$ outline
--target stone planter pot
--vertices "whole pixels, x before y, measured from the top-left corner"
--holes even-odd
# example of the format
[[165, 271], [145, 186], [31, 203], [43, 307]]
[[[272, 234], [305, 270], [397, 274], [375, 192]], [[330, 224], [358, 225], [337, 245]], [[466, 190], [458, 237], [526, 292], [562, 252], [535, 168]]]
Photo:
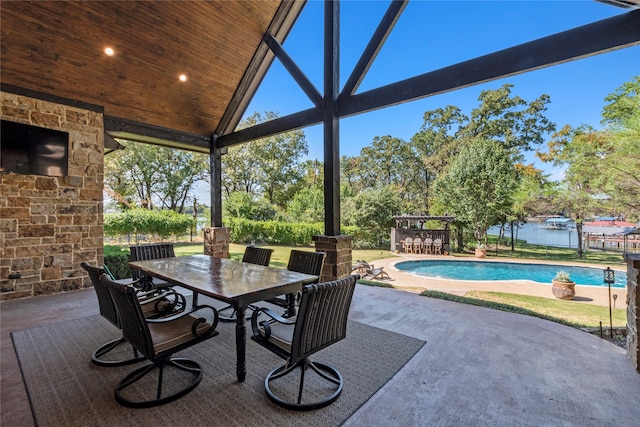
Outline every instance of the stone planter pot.
[[564, 282], [560, 281], [552, 280], [552, 292], [555, 297], [560, 299], [567, 300], [572, 300], [575, 296], [575, 282]]
[[487, 249], [485, 248], [476, 248], [475, 251], [475, 257], [480, 258], [486, 258]]

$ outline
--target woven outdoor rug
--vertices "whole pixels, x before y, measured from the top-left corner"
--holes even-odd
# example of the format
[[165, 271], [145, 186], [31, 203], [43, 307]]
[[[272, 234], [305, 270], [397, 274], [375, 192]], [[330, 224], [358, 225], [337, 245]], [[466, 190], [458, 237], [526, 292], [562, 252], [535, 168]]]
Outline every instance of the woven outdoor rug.
[[[98, 346], [121, 335], [120, 331], [100, 316], [96, 315], [37, 328], [14, 332], [12, 336], [28, 393], [36, 424], [40, 426], [192, 426], [231, 425], [288, 426], [293, 425], [316, 426], [333, 426], [342, 424], [401, 368], [406, 364], [426, 342], [349, 320], [346, 339], [313, 355], [312, 359], [332, 365], [340, 371], [345, 381], [343, 392], [336, 402], [325, 408], [308, 412], [300, 412], [285, 410], [270, 402], [264, 391], [264, 379], [271, 370], [283, 363], [281, 359], [247, 338], [247, 377], [244, 383], [237, 383], [235, 371], [236, 361], [234, 324], [218, 324], [219, 335], [176, 354], [176, 356], [193, 358], [203, 366], [204, 378], [195, 390], [178, 400], [159, 407], [147, 409], [129, 409], [117, 404], [114, 397], [114, 386], [125, 375], [140, 365], [106, 368], [91, 364], [91, 355]], [[313, 376], [307, 375], [305, 386], [314, 389]], [[121, 351], [129, 353], [131, 348], [125, 345]]]

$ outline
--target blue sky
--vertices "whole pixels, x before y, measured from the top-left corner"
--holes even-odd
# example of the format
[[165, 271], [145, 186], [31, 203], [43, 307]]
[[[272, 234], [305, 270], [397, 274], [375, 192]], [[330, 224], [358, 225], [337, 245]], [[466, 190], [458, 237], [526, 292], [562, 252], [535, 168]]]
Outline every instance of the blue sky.
[[[360, 87], [359, 92], [385, 85], [502, 49], [623, 13], [627, 10], [590, 0], [557, 1], [432, 1], [413, 0], [408, 4]], [[519, 75], [343, 119], [340, 123], [341, 155], [355, 156], [377, 136], [391, 135], [408, 141], [421, 127], [423, 112], [448, 105], [455, 105], [468, 115], [478, 104], [477, 98], [482, 90], [496, 89], [507, 83], [513, 84], [512, 94], [531, 102], [545, 92], [552, 98], [546, 115], [559, 126], [587, 124], [599, 128], [604, 97], [640, 72], [640, 45]], [[341, 5], [341, 86], [345, 82], [389, 5], [389, 1], [366, 1], [344, 0]], [[284, 48], [320, 92], [322, 92], [322, 24], [323, 2], [315, 0], [308, 3], [284, 44]], [[276, 59], [248, 108], [246, 116], [257, 112], [273, 111], [282, 116], [311, 107], [311, 103]], [[322, 126], [304, 128], [309, 146], [309, 158], [322, 160]], [[536, 166], [558, 179], [562, 174], [551, 166], [536, 161]]]

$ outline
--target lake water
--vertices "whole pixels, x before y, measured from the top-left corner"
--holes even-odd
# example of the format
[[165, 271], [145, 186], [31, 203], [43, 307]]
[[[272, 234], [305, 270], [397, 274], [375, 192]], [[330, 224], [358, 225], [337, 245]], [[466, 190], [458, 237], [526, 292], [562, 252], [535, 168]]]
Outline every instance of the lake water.
[[[530, 222], [520, 226], [517, 230], [514, 225], [514, 237], [518, 239], [525, 240], [530, 244], [570, 248], [577, 248], [578, 236], [573, 222], [570, 223], [568, 229], [560, 230], [552, 230], [539, 227], [540, 224], [536, 222]], [[501, 227], [493, 227], [489, 229], [488, 234], [497, 236]], [[510, 228], [505, 228], [505, 237], [511, 238]]]

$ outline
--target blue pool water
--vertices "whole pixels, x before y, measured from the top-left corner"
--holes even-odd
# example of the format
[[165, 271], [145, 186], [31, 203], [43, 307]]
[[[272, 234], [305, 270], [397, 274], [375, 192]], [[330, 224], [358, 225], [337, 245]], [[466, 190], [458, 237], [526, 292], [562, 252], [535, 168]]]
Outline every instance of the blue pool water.
[[[578, 267], [541, 264], [526, 264], [497, 262], [422, 260], [401, 262], [394, 265], [397, 269], [428, 277], [448, 279], [471, 280], [529, 280], [542, 283], [550, 283], [558, 271], [565, 271], [569, 273], [571, 278], [577, 285], [600, 286], [607, 286], [603, 281], [603, 269], [586, 267]], [[622, 288], [626, 287], [626, 273], [619, 271], [615, 271], [615, 282], [612, 287]]]

